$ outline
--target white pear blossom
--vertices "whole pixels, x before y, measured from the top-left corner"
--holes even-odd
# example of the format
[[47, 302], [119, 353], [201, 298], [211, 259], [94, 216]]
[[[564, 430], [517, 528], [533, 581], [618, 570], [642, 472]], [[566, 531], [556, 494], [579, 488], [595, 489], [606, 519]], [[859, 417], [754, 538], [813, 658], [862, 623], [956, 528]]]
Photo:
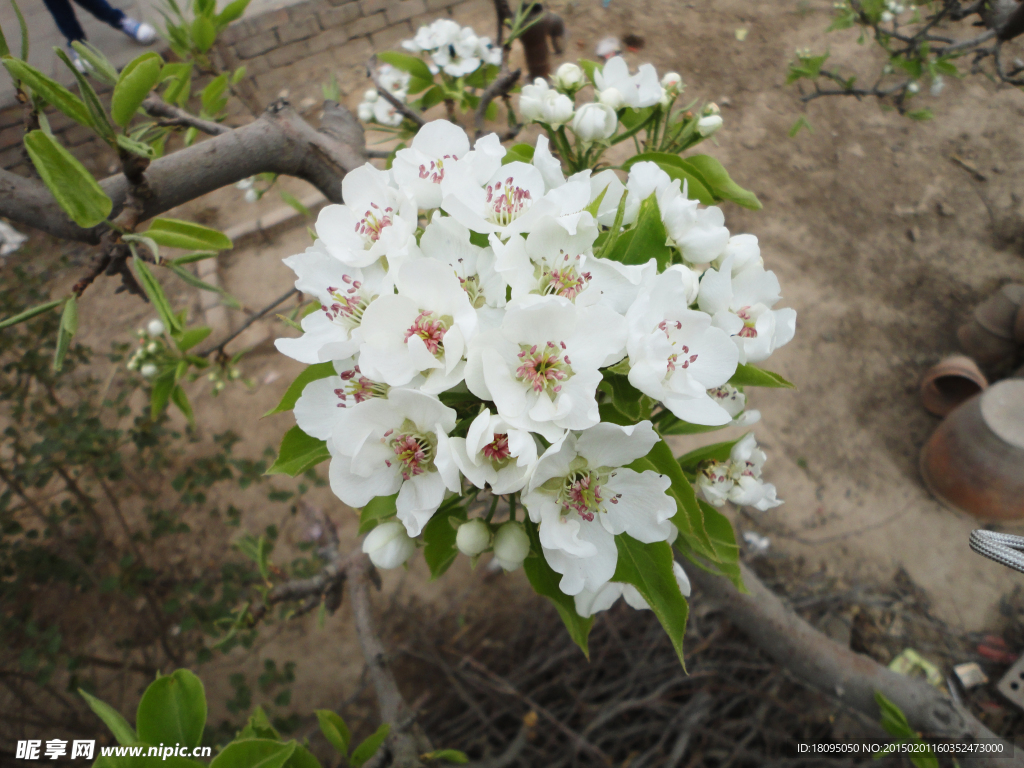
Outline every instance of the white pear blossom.
[[509, 521], [502, 525], [495, 534], [493, 542], [494, 561], [506, 571], [512, 571], [518, 569], [526, 558], [530, 551], [530, 543], [529, 538], [521, 523], [513, 521]]
[[157, 337], [162, 335], [165, 333], [166, 329], [163, 323], [158, 319], [151, 319], [147, 325], [146, 329], [148, 334], [153, 337]]
[[676, 514], [676, 503], [666, 492], [671, 483], [668, 477], [649, 470], [639, 473], [623, 466], [647, 454], [659, 438], [648, 420], [635, 425], [625, 426], [602, 423], [583, 432], [569, 432], [546, 451], [539, 460], [523, 500], [532, 520], [539, 525], [539, 535], [545, 558], [551, 567], [562, 576], [559, 587], [565, 594], [576, 595], [583, 591], [597, 592], [615, 574], [617, 551], [614, 536], [624, 534], [645, 543], [669, 540], [674, 526], [669, 520]]
[[724, 215], [718, 206], [700, 207], [698, 201], [687, 198], [687, 181], [680, 191], [680, 180], [675, 179], [668, 187], [660, 191], [657, 198], [662, 219], [670, 241], [679, 248], [685, 260], [692, 264], [703, 264], [711, 261], [723, 251], [729, 240], [730, 234], [724, 223]]
[[607, 106], [613, 110], [617, 110], [623, 107], [625, 103], [623, 96], [619, 89], [614, 87], [610, 87], [601, 91], [598, 95], [598, 101], [602, 104]]
[[305, 334], [297, 338], [279, 338], [274, 342], [278, 350], [292, 358], [309, 364], [347, 358], [357, 352], [361, 339], [360, 328], [364, 311], [378, 294], [391, 291], [386, 286], [385, 273], [379, 265], [372, 264], [363, 269], [346, 265], [333, 256], [322, 239], [318, 239], [302, 253], [291, 256], [283, 260], [297, 275], [296, 288], [320, 302], [322, 308], [303, 318], [301, 325]]
[[420, 248], [424, 257], [448, 264], [466, 293], [472, 306], [478, 309], [485, 307], [505, 307], [507, 283], [503, 275], [496, 271], [494, 253], [491, 247], [480, 247], [471, 243], [469, 230], [453, 218], [436, 212], [420, 238]]
[[571, 128], [578, 138], [584, 142], [604, 141], [614, 134], [618, 124], [618, 120], [613, 108], [604, 103], [598, 102], [590, 102], [580, 107], [573, 118]]
[[748, 433], [731, 448], [729, 460], [722, 462], [718, 461], [710, 462], [698, 471], [697, 486], [704, 498], [714, 506], [720, 506], [729, 501], [738, 506], [751, 506], [763, 512], [784, 503], [777, 498], [775, 486], [761, 480], [762, 468], [766, 460], [764, 452], [758, 447], [753, 433]]
[[475, 486], [482, 489], [489, 485], [493, 494], [500, 495], [517, 492], [526, 486], [528, 476], [538, 458], [537, 445], [533, 437], [528, 431], [512, 427], [500, 417], [485, 409], [471, 422], [466, 438], [448, 438], [453, 461], [465, 477]]
[[720, 268], [725, 259], [732, 256], [731, 270], [734, 277], [748, 267], [752, 267], [756, 269], [763, 269], [764, 262], [761, 256], [757, 237], [751, 234], [741, 234], [731, 236], [722, 254], [712, 262], [712, 266]]
[[553, 156], [550, 151], [548, 138], [542, 134], [538, 137], [532, 163], [539, 171], [545, 184], [545, 192], [561, 187], [566, 181], [560, 161]]
[[622, 96], [624, 105], [637, 109], [654, 105], [660, 100], [662, 88], [655, 69], [651, 64], [641, 65], [637, 74], [630, 76], [626, 61], [620, 56], [615, 56], [607, 61], [603, 68], [594, 72], [595, 87], [599, 92], [611, 88], [616, 88]]
[[[608, 609], [621, 597], [633, 608], [637, 610], [647, 610], [651, 607], [636, 588], [629, 584], [614, 582], [608, 582], [596, 592], [590, 592], [586, 590], [574, 596], [576, 612], [582, 617], [587, 618]], [[689, 597], [691, 593], [691, 587], [688, 577], [682, 567], [677, 561], [673, 561], [673, 574], [684, 597]]]
[[661, 402], [678, 418], [694, 424], [718, 426], [730, 423], [732, 416], [707, 391], [725, 384], [736, 371], [738, 353], [728, 334], [712, 325], [712, 317], [706, 313], [689, 309], [695, 293], [695, 278], [689, 268], [675, 264], [656, 278], [650, 290], [642, 292], [626, 314], [629, 331], [627, 346], [630, 368], [628, 377], [631, 384], [645, 394]]
[[508, 307], [500, 327], [479, 333], [469, 344], [466, 369], [466, 383], [470, 391], [482, 399], [494, 402], [499, 415], [510, 426], [539, 433], [549, 441], [558, 440], [564, 429], [585, 429], [598, 423], [600, 419], [595, 393], [602, 377], [599, 368], [616, 363], [623, 356], [626, 336], [625, 320], [602, 305], [579, 307], [562, 296], [544, 296], [528, 296]]
[[476, 332], [477, 318], [468, 296], [447, 264], [433, 259], [419, 259], [405, 264], [399, 269], [396, 279], [397, 294], [379, 296], [363, 313], [358, 363], [363, 371], [371, 379], [395, 386], [408, 384], [421, 374], [425, 377], [419, 387], [426, 393], [440, 393], [462, 381], [464, 364], [462, 360], [466, 345]]
[[754, 409], [746, 410], [746, 397], [744, 393], [732, 385], [726, 384], [708, 390], [708, 395], [725, 410], [732, 418], [728, 425], [744, 427], [757, 423], [761, 417], [760, 411]]
[[461, 491], [458, 471], [446, 449], [447, 441], [442, 439], [455, 427], [456, 413], [433, 396], [415, 390], [394, 389], [384, 398], [374, 398], [353, 407], [347, 417], [344, 432], [332, 434], [326, 442], [332, 457], [329, 473], [331, 489], [344, 503], [354, 507], [362, 507], [375, 497], [396, 494], [397, 517], [404, 524], [409, 536], [418, 536], [443, 500], [446, 489], [455, 492]]
[[402, 523], [394, 520], [390, 520], [379, 524], [365, 537], [362, 546], [362, 551], [368, 555], [372, 563], [378, 568], [387, 569], [397, 568], [406, 562], [416, 549], [415, 542], [407, 533]]
[[556, 90], [549, 87], [546, 80], [538, 77], [533, 83], [522, 87], [519, 104], [520, 114], [526, 121], [542, 123], [556, 129], [572, 120], [574, 112], [574, 105], [572, 99]]
[[395, 183], [415, 202], [419, 209], [438, 208], [442, 202], [441, 183], [445, 177], [446, 167], [465, 159], [470, 150], [470, 140], [463, 129], [446, 120], [435, 120], [423, 126], [413, 139], [410, 146], [397, 151], [392, 167]]
[[760, 362], [793, 338], [795, 332], [796, 312], [790, 308], [775, 310], [771, 308], [781, 300], [779, 281], [774, 273], [752, 264], [737, 274], [732, 269], [733, 256], [724, 259], [719, 269], [709, 269], [701, 279], [697, 305], [713, 317], [713, 324], [730, 334], [739, 351], [739, 363]]
[[416, 206], [408, 197], [390, 184], [391, 174], [368, 163], [346, 174], [342, 182], [342, 194], [345, 204], [325, 206], [319, 214], [316, 225], [317, 236], [330, 255], [347, 265], [355, 267], [367, 267], [386, 255], [390, 265], [410, 257], [415, 252]]
[[313, 381], [305, 386], [293, 409], [297, 425], [307, 434], [325, 441], [338, 431], [344, 432], [346, 419], [354, 406], [373, 398], [386, 397], [390, 389], [387, 385], [373, 381], [364, 376], [352, 358], [333, 362], [337, 374]]
[[475, 519], [466, 522], [459, 526], [456, 535], [456, 545], [460, 552], [470, 557], [476, 557], [485, 551], [491, 544], [491, 533], [489, 527], [483, 520]]
[[572, 62], [565, 62], [557, 68], [554, 78], [555, 83], [557, 87], [565, 91], [573, 92], [582, 87], [585, 83], [583, 71], [578, 65]]

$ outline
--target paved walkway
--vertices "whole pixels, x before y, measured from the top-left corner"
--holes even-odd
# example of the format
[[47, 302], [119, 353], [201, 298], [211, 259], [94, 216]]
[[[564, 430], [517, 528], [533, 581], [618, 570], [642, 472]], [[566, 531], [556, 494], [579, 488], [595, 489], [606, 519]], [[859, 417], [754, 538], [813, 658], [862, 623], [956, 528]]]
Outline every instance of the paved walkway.
[[[66, 85], [70, 85], [75, 79], [54, 53], [53, 46], [63, 46], [65, 42], [42, 0], [19, 0], [19, 7], [24, 15], [28, 26], [30, 47], [29, 63]], [[76, 5], [75, 10], [90, 43], [102, 50], [119, 69], [145, 49], [121, 32], [99, 21], [86, 11]], [[113, 5], [120, 8], [129, 15], [146, 21], [161, 31], [163, 19], [158, 10], [160, 0], [109, 0]], [[16, 15], [8, 0], [0, 0], [0, 24], [15, 56], [20, 49], [20, 33]], [[293, 0], [252, 0], [245, 16], [247, 18], [292, 4]], [[13, 85], [5, 70], [0, 70], [0, 109], [15, 102]], [[220, 0], [218, 6], [226, 5], [226, 0]], [[158, 48], [162, 45], [159, 40], [153, 45]]]

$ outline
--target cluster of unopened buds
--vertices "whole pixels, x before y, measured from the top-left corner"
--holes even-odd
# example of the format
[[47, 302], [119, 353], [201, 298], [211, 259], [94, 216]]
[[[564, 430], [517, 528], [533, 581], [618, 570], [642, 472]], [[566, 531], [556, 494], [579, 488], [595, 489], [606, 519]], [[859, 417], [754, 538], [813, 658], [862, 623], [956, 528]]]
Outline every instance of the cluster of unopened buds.
[[[363, 98], [357, 108], [357, 114], [360, 120], [369, 123], [377, 123], [391, 127], [396, 127], [402, 123], [403, 117], [400, 111], [387, 98], [383, 97], [377, 89], [368, 89], [364, 94]], [[387, 64], [378, 67], [378, 83], [393, 97], [401, 102], [405, 103], [411, 78], [409, 74]]]
[[139, 341], [139, 346], [132, 354], [127, 363], [128, 370], [140, 373], [145, 379], [152, 379], [160, 372], [160, 363], [166, 355], [166, 347], [163, 337], [166, 330], [162, 322], [158, 319], [151, 319], [145, 329], [138, 329], [136, 334]]
[[[688, 197], [686, 187], [653, 162], [637, 162], [623, 178], [615, 170], [585, 170], [566, 178], [544, 135], [537, 139], [531, 162], [511, 161], [495, 133], [471, 143], [463, 129], [440, 119], [426, 124], [384, 171], [366, 163], [342, 180], [343, 205], [327, 205], [318, 217], [314, 245], [284, 261], [297, 275], [295, 286], [322, 306], [302, 319], [302, 336], [276, 340], [279, 351], [305, 364], [333, 363], [304, 388], [293, 410], [300, 430], [327, 443], [331, 489], [346, 504], [358, 509], [387, 496], [395, 506], [364, 539], [364, 549], [379, 567], [398, 567], [441, 527], [456, 526], [455, 546], [472, 559], [492, 551], [496, 565], [511, 571], [531, 556], [543, 557], [582, 617], [606, 608], [620, 596], [637, 608], [645, 601], [634, 589], [612, 581], [618, 559], [616, 537], [626, 535], [646, 544], [675, 540], [677, 507], [667, 474], [631, 465], [647, 456], [662, 439], [654, 425], [662, 416], [708, 427], [752, 424], [760, 415], [747, 409], [743, 389], [729, 384], [739, 365], [763, 361], [795, 335], [795, 311], [775, 307], [781, 300], [778, 278], [764, 268], [756, 236], [730, 234], [719, 207], [704, 207]], [[723, 497], [764, 510], [777, 503], [774, 488], [760, 479], [764, 457], [750, 435], [737, 443], [731, 464], [706, 468], [723, 477], [705, 497], [717, 504]], [[606, 245], [614, 223], [637, 236], [640, 216], [661, 217], [660, 259], [624, 263]], [[632, 78], [614, 58], [605, 66], [601, 90], [620, 89], [625, 104], [659, 100], [663, 89], [682, 90], [677, 76], [662, 85], [647, 72]], [[602, 386], [615, 377], [635, 389], [651, 418], [602, 419], [612, 397]], [[565, 91], [583, 80], [563, 65], [556, 78]], [[690, 588], [678, 563], [673, 570], [684, 595]], [[474, 518], [472, 509], [493, 499], [488, 515]], [[508, 514], [494, 512], [501, 496], [508, 499]]]
[[905, 6], [895, 0], [886, 0], [885, 7], [886, 9], [881, 13], [880, 18], [883, 23], [889, 23], [905, 11]]

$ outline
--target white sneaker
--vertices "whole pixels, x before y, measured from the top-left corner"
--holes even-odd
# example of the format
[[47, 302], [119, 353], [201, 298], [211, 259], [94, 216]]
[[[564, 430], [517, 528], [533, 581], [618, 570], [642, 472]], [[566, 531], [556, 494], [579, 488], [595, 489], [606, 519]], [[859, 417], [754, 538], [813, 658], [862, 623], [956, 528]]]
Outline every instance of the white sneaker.
[[125, 15], [120, 24], [120, 27], [123, 32], [137, 42], [144, 45], [148, 45], [154, 42], [157, 36], [155, 28], [144, 22], [139, 21]]
[[79, 72], [83, 74], [87, 74], [92, 71], [92, 66], [88, 61], [81, 57], [77, 50], [69, 43], [67, 46], [69, 57], [72, 63]]

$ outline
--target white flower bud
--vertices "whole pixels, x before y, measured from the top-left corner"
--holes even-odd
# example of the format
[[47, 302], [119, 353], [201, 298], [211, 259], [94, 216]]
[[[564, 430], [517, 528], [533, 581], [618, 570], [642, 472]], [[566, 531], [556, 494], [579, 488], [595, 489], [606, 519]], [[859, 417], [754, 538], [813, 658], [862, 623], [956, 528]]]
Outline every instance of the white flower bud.
[[149, 343], [146, 347], [146, 351], [151, 354], [155, 354], [159, 350], [159, 346], [157, 342], [154, 341]]
[[250, 203], [256, 203], [260, 198], [260, 196], [256, 189], [250, 189], [245, 191], [244, 198], [245, 202]]
[[719, 115], [708, 115], [698, 119], [697, 129], [699, 134], [703, 137], [709, 137], [718, 131], [721, 127], [723, 123], [723, 118]]
[[716, 103], [712, 102], [707, 104], [704, 108], [703, 113], [705, 115], [720, 115], [720, 109]]
[[137, 370], [139, 366], [139, 362], [137, 358], [133, 356], [127, 363], [127, 369], [131, 371]]
[[576, 113], [571, 126], [574, 132], [581, 141], [590, 142], [608, 139], [614, 134], [618, 121], [614, 110], [606, 104], [592, 102], [582, 106]]
[[143, 377], [148, 379], [154, 377], [158, 372], [158, 368], [155, 364], [151, 363], [146, 363], [141, 366], [140, 372]]
[[670, 91], [674, 90], [677, 92], [682, 90], [682, 79], [679, 73], [673, 71], [665, 73], [661, 80], [662, 87]]
[[377, 101], [379, 97], [379, 92], [375, 89], [370, 89], [365, 92], [363, 98], [364, 101], [372, 104]]
[[373, 120], [374, 114], [373, 106], [371, 103], [364, 101], [359, 104], [357, 110], [357, 115], [360, 120], [364, 122], [369, 122]]
[[584, 83], [584, 79], [583, 72], [577, 64], [570, 62], [566, 62], [559, 66], [555, 74], [555, 82], [558, 87], [564, 90], [572, 91], [581, 87]]
[[620, 109], [624, 103], [624, 99], [622, 94], [617, 88], [609, 87], [599, 93], [599, 102], [609, 107], [614, 110]]
[[409, 537], [403, 524], [395, 519], [380, 524], [365, 537], [362, 547], [363, 552], [369, 555], [371, 562], [376, 566], [383, 569], [390, 569], [398, 567], [407, 561], [415, 550], [415, 541]]
[[672, 92], [667, 89], [662, 88], [662, 94], [660, 100], [661, 107], [665, 109], [669, 109], [675, 98]]
[[520, 567], [530, 551], [530, 542], [527, 534], [520, 523], [509, 521], [500, 527], [495, 535], [493, 545], [494, 559], [505, 571], [511, 571]]
[[236, 182], [235, 187], [240, 190], [247, 190], [253, 187], [254, 183], [254, 177], [249, 177]]
[[920, 86], [915, 80], [907, 85], [907, 91], [912, 94], [917, 94], [920, 90]]
[[933, 97], [938, 97], [945, 87], [944, 78], [940, 75], [936, 75], [933, 80], [932, 84], [930, 87], [930, 92]]
[[456, 544], [460, 552], [470, 557], [475, 557], [483, 552], [490, 546], [491, 534], [489, 527], [483, 520], [475, 519], [462, 524], [457, 530]]
[[146, 329], [149, 335], [154, 337], [163, 335], [166, 329], [162, 322], [158, 319], [152, 319], [147, 325]]

